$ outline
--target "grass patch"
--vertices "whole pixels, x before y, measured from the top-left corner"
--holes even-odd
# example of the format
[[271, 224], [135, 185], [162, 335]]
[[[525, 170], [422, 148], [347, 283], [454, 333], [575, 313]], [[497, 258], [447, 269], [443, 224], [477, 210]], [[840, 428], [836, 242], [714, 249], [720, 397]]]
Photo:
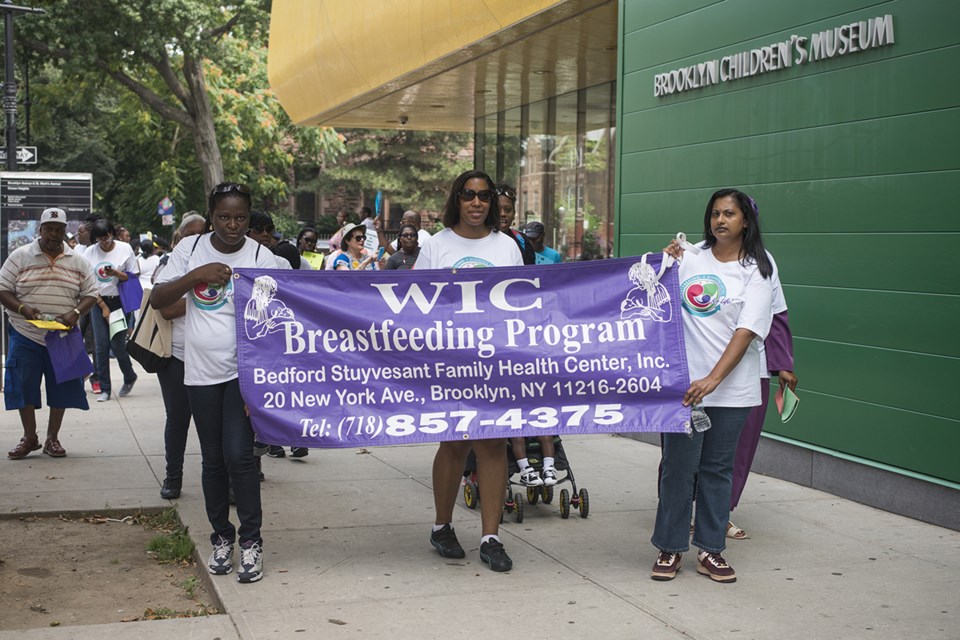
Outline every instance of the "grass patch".
[[199, 580], [197, 576], [190, 576], [179, 585], [184, 589], [187, 596], [192, 599], [194, 598], [196, 591], [199, 586]]
[[209, 609], [204, 605], [200, 605], [196, 610], [178, 611], [168, 608], [146, 609], [140, 620], [155, 620], [198, 617], [212, 615], [219, 612], [215, 609]]
[[178, 562], [192, 564], [195, 546], [188, 534], [188, 530], [181, 524], [176, 510], [171, 508], [147, 519], [145, 525], [150, 528], [161, 532], [151, 539], [147, 547], [148, 551], [152, 553], [158, 562], [167, 563]]

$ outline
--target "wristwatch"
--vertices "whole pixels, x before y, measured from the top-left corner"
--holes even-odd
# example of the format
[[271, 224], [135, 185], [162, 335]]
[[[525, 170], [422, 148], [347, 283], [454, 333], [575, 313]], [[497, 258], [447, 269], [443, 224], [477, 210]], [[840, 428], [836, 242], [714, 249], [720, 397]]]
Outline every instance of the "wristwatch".
[[78, 308], [75, 308], [71, 310], [75, 313], [79, 318], [81, 315], [81, 314]]

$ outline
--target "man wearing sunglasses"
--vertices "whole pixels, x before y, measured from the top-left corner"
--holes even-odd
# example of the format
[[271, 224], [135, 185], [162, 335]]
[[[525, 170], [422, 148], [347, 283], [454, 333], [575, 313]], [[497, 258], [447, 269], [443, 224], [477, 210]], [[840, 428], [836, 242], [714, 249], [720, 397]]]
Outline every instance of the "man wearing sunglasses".
[[516, 215], [515, 205], [516, 201], [516, 193], [513, 187], [505, 183], [500, 183], [496, 189], [500, 211], [499, 226], [500, 231], [514, 240], [520, 250], [525, 265], [535, 264], [536, 258], [534, 250], [528, 239], [519, 231], [511, 228]]

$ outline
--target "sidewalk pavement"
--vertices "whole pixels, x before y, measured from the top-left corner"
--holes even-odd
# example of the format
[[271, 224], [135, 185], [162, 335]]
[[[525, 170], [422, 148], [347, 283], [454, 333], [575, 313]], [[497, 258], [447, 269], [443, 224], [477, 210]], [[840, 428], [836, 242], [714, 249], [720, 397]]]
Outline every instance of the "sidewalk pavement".
[[[211, 578], [227, 614], [203, 618], [0, 632], [0, 640], [170, 638], [249, 639], [282, 638], [544, 638], [745, 639], [957, 639], [960, 635], [960, 533], [901, 517], [776, 479], [753, 475], [733, 520], [751, 534], [745, 541], [730, 541], [725, 556], [738, 571], [737, 584], [717, 584], [696, 573], [694, 554], [684, 556], [684, 568], [673, 582], [653, 582], [648, 576], [656, 554], [649, 542], [656, 510], [658, 448], [625, 438], [599, 435], [565, 438], [565, 449], [580, 486], [590, 491], [590, 518], [560, 519], [558, 505], [525, 505], [523, 523], [507, 513], [500, 533], [515, 566], [508, 574], [495, 574], [479, 561], [480, 514], [458, 503], [454, 523], [468, 558], [458, 561], [440, 559], [428, 541], [433, 515], [431, 468], [435, 445], [312, 451], [304, 460], [264, 458], [264, 503], [265, 578], [257, 584], [239, 585], [234, 575]], [[163, 409], [156, 377], [143, 373], [130, 397], [92, 405], [89, 412], [68, 411], [60, 439], [70, 455], [58, 461], [37, 453], [22, 461], [0, 460], [0, 514], [177, 507], [204, 560], [209, 553], [209, 531], [200, 490], [200, 456], [192, 427], [182, 497], [169, 503], [158, 496], [163, 476]], [[21, 434], [16, 412], [5, 412], [0, 427], [3, 447], [12, 448]]]

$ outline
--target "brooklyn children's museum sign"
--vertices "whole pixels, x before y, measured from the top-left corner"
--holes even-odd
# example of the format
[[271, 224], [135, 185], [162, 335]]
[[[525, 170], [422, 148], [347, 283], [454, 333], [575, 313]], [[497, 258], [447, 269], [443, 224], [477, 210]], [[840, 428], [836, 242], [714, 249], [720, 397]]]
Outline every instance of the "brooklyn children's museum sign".
[[678, 69], [655, 75], [654, 80], [654, 97], [661, 97], [788, 68], [894, 44], [894, 29], [893, 16], [888, 14], [880, 17], [854, 22], [812, 34], [810, 37], [791, 35], [789, 39]]

